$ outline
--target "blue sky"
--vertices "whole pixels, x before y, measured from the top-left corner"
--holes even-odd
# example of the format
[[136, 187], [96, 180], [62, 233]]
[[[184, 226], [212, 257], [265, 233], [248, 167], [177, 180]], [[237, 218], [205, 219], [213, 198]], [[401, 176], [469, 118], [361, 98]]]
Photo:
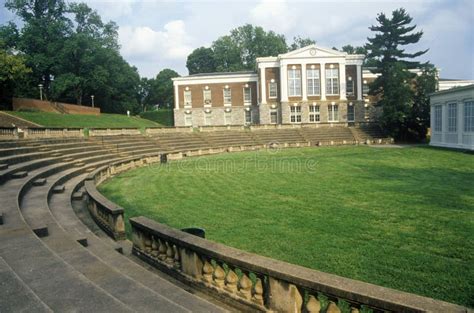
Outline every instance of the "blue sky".
[[[396, 8], [405, 7], [420, 30], [424, 30], [424, 36], [415, 48], [419, 50], [429, 48], [429, 52], [419, 60], [429, 60], [441, 69], [441, 78], [452, 78], [474, 79], [474, 0], [451, 0], [439, 1], [427, 0], [397, 1], [285, 1], [257, 0], [225, 1], [179, 1], [173, 0], [151, 1], [126, 0], [122, 1], [96, 0], [86, 0], [89, 6], [97, 10], [105, 20], [114, 20], [119, 26], [119, 38], [122, 54], [129, 63], [136, 66], [142, 76], [153, 77], [164, 68], [172, 68], [182, 75], [188, 74], [185, 65], [187, 55], [194, 49], [201, 46], [208, 46], [220, 36], [228, 34], [230, 30], [246, 23], [250, 23], [285, 35], [287, 42], [291, 42], [294, 36], [310, 37], [323, 47], [340, 47], [346, 44], [363, 45], [371, 34], [367, 27], [375, 23], [376, 13], [383, 12], [388, 14]], [[1, 24], [11, 19], [19, 21], [3, 7], [4, 0], [0, 0], [0, 18]]]

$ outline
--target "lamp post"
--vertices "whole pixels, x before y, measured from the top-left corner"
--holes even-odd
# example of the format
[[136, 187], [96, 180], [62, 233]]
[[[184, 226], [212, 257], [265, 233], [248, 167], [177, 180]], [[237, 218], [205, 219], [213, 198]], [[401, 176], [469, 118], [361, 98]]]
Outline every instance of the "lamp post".
[[92, 107], [94, 107], [94, 95], [91, 95], [91, 99]]
[[40, 95], [40, 100], [43, 100], [43, 84], [39, 84], [38, 87], [39, 87]]

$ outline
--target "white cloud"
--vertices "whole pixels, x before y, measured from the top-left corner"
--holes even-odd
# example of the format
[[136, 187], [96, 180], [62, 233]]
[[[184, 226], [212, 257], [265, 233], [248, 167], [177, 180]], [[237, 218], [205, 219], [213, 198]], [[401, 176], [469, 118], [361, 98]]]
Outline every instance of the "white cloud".
[[272, 30], [276, 32], [286, 32], [292, 29], [295, 25], [296, 20], [297, 16], [294, 10], [290, 7], [286, 1], [282, 1], [262, 0], [259, 4], [252, 9], [250, 13], [252, 22], [257, 25], [262, 26], [263, 28]]
[[156, 31], [147, 26], [134, 27], [124, 26], [119, 29], [119, 41], [122, 47], [121, 51], [126, 58], [139, 59], [145, 59], [150, 61], [164, 59], [184, 59], [193, 49], [189, 43], [189, 39], [185, 29], [185, 23], [181, 20], [175, 20], [164, 25], [163, 30]]
[[91, 7], [97, 10], [105, 21], [111, 20], [115, 20], [119, 18], [124, 16], [128, 16], [132, 14], [134, 10], [134, 4], [138, 2], [138, 0], [120, 0], [118, 1], [114, 0], [83, 0], [79, 2], [85, 2]]

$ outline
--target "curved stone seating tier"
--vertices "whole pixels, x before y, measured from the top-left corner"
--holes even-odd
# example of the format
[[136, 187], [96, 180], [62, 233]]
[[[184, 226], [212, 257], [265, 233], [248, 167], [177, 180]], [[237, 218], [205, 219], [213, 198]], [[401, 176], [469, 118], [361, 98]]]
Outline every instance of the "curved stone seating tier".
[[[153, 221], [145, 217], [130, 218], [132, 229], [132, 253], [149, 264], [189, 284], [222, 298], [247, 306], [248, 310], [284, 312], [319, 312], [322, 307], [321, 296], [328, 301], [327, 312], [341, 312], [345, 308], [357, 313], [363, 308], [378, 312], [466, 312], [466, 308], [445, 302], [398, 291], [313, 270], [249, 253], [197, 237]], [[142, 159], [121, 160], [90, 173], [86, 179], [86, 193], [97, 193], [95, 185], [120, 172], [149, 164]], [[102, 200], [102, 205], [109, 204], [113, 210], [117, 205]], [[97, 202], [92, 196], [90, 201]], [[211, 153], [213, 149], [209, 149], [206, 153]]]

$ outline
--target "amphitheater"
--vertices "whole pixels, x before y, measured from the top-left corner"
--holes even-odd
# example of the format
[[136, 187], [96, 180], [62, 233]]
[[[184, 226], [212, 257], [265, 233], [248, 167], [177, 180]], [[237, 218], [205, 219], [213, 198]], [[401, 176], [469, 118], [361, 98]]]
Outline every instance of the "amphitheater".
[[60, 129], [28, 128], [22, 131], [11, 128], [0, 129], [0, 279], [1, 285], [0, 312], [211, 312], [234, 311], [311, 312], [468, 312], [466, 308], [448, 303], [312, 270], [228, 247], [141, 217], [131, 218], [132, 231], [131, 240], [126, 240], [124, 210], [99, 193], [96, 186], [115, 174], [141, 166], [201, 155], [258, 149], [351, 144], [383, 144], [392, 142], [377, 127], [368, 125], [353, 127], [299, 127], [280, 125], [245, 128], [241, 127], [173, 128], [125, 129]]

